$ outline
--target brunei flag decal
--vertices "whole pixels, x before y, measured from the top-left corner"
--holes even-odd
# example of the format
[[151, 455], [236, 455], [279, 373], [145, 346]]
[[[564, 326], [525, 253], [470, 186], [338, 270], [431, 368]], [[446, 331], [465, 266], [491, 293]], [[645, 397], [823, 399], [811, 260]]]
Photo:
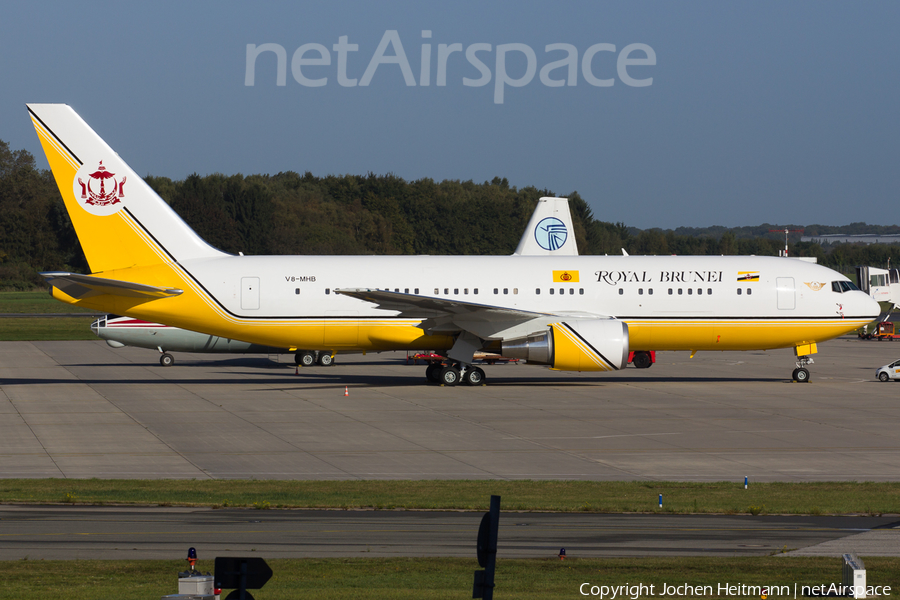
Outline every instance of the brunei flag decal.
[[553, 270], [553, 283], [575, 283], [579, 282], [579, 270], [567, 271]]
[[737, 282], [759, 282], [759, 271], [739, 271], [737, 277]]

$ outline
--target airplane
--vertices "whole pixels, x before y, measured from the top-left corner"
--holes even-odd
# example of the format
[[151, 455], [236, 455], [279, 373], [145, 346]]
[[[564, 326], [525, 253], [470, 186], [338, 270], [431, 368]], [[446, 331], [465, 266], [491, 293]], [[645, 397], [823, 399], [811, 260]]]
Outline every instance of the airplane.
[[[159, 362], [163, 366], [174, 366], [175, 359], [171, 352], [189, 352], [247, 354], [282, 354], [288, 352], [287, 348], [277, 348], [209, 335], [159, 323], [151, 323], [138, 319], [114, 315], [105, 315], [92, 322], [91, 330], [113, 348], [132, 346], [158, 350], [160, 354]], [[566, 233], [574, 230], [568, 199], [543, 197], [538, 202], [513, 255], [520, 256], [578, 256], [577, 241]], [[295, 365], [307, 367], [315, 365], [328, 366], [334, 364], [335, 356], [332, 351], [298, 350], [294, 355]], [[547, 248], [537, 244], [538, 237], [550, 236], [552, 231], [555, 236], [552, 244], [545, 244]], [[643, 360], [647, 360], [646, 366], [650, 366], [649, 357], [639, 355], [635, 364], [641, 366]]]
[[[733, 256], [429, 256], [234, 256], [215, 249], [198, 236], [67, 104], [27, 104], [28, 109], [92, 273], [44, 272], [52, 297], [74, 305], [265, 346], [334, 352], [434, 349], [446, 357], [445, 364], [428, 365], [426, 379], [447, 385], [484, 383], [485, 372], [471, 363], [475, 352], [482, 350], [565, 371], [614, 371], [624, 368], [630, 349], [668, 351], [733, 351], [793, 348], [797, 361], [791, 379], [805, 383], [817, 344], [852, 331], [878, 317], [879, 305], [843, 275], [820, 265], [783, 257]], [[535, 243], [547, 250], [572, 233], [555, 224], [535, 232]]]

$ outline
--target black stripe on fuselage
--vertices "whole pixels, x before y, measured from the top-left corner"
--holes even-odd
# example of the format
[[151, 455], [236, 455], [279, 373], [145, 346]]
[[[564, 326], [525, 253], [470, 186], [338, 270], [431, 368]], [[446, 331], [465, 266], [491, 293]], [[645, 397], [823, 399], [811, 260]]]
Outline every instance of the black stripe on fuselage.
[[[149, 230], [132, 212], [124, 208], [130, 217], [153, 242], [172, 262], [178, 268], [190, 278], [204, 293], [210, 299], [223, 311], [235, 319], [251, 321], [256, 320], [296, 320], [300, 321], [307, 320], [343, 320], [352, 319], [352, 316], [305, 316], [301, 317], [295, 316], [254, 316], [250, 317], [234, 313], [226, 307], [182, 264], [174, 256]], [[409, 318], [398, 316], [360, 317], [355, 316], [358, 321], [370, 320], [381, 321], [391, 319], [411, 320]]]
[[[197, 285], [219, 308], [232, 317], [239, 320], [308, 320], [312, 319], [323, 320], [346, 320], [352, 316], [254, 316], [250, 317], [234, 313], [226, 307], [169, 251], [127, 207], [123, 209], [129, 216], [169, 259]], [[705, 316], [613, 316], [622, 321], [634, 320], [655, 321], [723, 321], [806, 320], [837, 320], [837, 317], [807, 317], [785, 316], [719, 316], [715, 317]], [[377, 317], [356, 317], [359, 321], [372, 320], [378, 321], [391, 319], [404, 320], [412, 320], [407, 317], [385, 315]], [[845, 317], [845, 319], [860, 319], [869, 317]], [[575, 332], [579, 339], [584, 339]], [[598, 353], [604, 360], [609, 361]]]

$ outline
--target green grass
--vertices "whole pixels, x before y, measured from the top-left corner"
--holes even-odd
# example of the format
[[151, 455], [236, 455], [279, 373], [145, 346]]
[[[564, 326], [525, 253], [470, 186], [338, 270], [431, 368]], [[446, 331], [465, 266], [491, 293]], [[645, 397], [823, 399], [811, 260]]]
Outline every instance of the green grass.
[[[673, 482], [492, 481], [384, 481], [169, 480], [33, 479], [1, 479], [0, 484], [0, 502], [103, 504], [126, 504], [272, 508], [339, 508], [488, 510], [490, 494], [502, 495], [503, 510], [619, 513], [628, 512], [759, 514], [871, 514], [900, 513], [900, 482], [882, 482], [752, 483], [747, 491], [740, 482], [693, 483]], [[657, 507], [660, 492], [663, 496], [663, 509]]]
[[[74, 340], [96, 340], [96, 336], [89, 329], [95, 317], [2, 317], [0, 321], [0, 341]], [[0, 292], [0, 313], [37, 314], [60, 313], [68, 314], [94, 312], [78, 306], [69, 305], [51, 298], [46, 291], [37, 290], [28, 292]]]
[[37, 290], [26, 292], [0, 292], [0, 313], [32, 313], [36, 314], [57, 313], [75, 313], [96, 312], [79, 306], [67, 304], [51, 298], [46, 290]]
[[[711, 585], [717, 592], [719, 584], [766, 586], [816, 585], [840, 583], [840, 559], [801, 557], [707, 558], [699, 557], [656, 558], [503, 560], [497, 562], [495, 598], [547, 600], [582, 597], [578, 588], [585, 582], [597, 585], [654, 584], [654, 595], [659, 597], [662, 584]], [[275, 573], [263, 589], [252, 593], [258, 600], [333, 599], [420, 599], [471, 598], [473, 572], [479, 567], [473, 559], [448, 558], [330, 559], [285, 559], [267, 560]], [[31, 600], [51, 598], [144, 600], [177, 593], [177, 573], [186, 568], [184, 561], [107, 561], [85, 560], [61, 561], [25, 561], [0, 562], [3, 575], [0, 599]], [[900, 558], [866, 557], [867, 585], [891, 585], [893, 594], [900, 584]], [[200, 560], [198, 571], [213, 571], [213, 560]], [[713, 597], [741, 597], [714, 593]]]
[[28, 341], [51, 340], [97, 340], [97, 336], [92, 333], [90, 326], [96, 317], [38, 317], [34, 318], [18, 317], [1, 317], [0, 322], [0, 341]]

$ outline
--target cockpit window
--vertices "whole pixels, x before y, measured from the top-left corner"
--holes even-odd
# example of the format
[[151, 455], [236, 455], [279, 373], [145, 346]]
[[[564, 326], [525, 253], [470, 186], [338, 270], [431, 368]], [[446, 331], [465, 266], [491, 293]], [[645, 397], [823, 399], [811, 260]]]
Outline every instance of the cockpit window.
[[832, 291], [839, 293], [847, 292], [852, 291], [859, 291], [859, 289], [856, 285], [849, 281], [835, 281], [831, 283], [832, 287]]

